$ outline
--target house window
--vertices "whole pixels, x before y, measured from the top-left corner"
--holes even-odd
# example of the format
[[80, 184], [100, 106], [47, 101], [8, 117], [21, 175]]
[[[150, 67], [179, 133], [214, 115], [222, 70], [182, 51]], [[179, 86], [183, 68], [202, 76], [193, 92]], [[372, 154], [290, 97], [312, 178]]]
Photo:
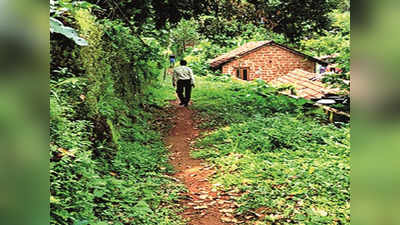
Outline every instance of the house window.
[[237, 68], [236, 70], [236, 74], [237, 78], [244, 80], [248, 80], [248, 68]]

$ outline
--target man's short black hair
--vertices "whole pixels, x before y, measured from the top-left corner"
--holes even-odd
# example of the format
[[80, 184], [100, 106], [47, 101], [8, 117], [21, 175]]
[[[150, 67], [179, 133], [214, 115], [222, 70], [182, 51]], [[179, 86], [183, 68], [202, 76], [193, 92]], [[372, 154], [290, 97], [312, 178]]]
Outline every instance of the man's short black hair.
[[184, 66], [187, 65], [187, 61], [185, 60], [180, 60], [180, 65]]

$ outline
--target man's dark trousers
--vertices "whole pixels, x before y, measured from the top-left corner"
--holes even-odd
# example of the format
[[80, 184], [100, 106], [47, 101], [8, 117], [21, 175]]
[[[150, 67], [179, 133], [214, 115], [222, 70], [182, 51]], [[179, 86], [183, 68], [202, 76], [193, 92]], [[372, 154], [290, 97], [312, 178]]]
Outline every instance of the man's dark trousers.
[[[192, 90], [191, 80], [189, 79], [187, 80], [178, 80], [177, 83], [177, 88], [176, 93], [177, 93], [180, 100], [182, 104], [187, 105], [188, 105], [189, 102], [191, 97], [191, 88]], [[185, 95], [183, 95], [183, 92], [185, 92]]]

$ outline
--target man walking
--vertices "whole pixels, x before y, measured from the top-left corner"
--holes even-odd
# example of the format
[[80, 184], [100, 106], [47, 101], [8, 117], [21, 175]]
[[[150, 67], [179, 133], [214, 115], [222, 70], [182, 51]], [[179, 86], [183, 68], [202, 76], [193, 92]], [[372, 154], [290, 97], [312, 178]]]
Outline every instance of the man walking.
[[[172, 82], [174, 87], [177, 87], [176, 92], [180, 100], [180, 105], [188, 106], [190, 99], [192, 86], [194, 89], [194, 84], [195, 82], [193, 72], [190, 68], [186, 66], [187, 64], [186, 60], [181, 60], [180, 63], [181, 66], [176, 67], [173, 72]], [[185, 92], [184, 96], [183, 92]]]

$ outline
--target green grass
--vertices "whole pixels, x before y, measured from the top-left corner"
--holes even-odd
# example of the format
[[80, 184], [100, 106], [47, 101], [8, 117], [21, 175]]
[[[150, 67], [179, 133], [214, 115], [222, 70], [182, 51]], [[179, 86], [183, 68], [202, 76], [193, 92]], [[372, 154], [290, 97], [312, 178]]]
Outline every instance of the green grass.
[[[250, 211], [262, 208], [264, 217], [259, 224], [270, 224], [274, 222], [278, 224], [292, 223], [297, 224], [349, 224], [350, 209], [349, 180], [350, 169], [349, 126], [344, 124], [341, 128], [330, 125], [322, 125], [318, 119], [307, 115], [307, 111], [301, 102], [289, 100], [284, 96], [279, 96], [273, 91], [255, 84], [244, 85], [233, 82], [217, 82], [204, 79], [200, 79], [199, 84], [200, 88], [194, 96], [195, 106], [203, 116], [207, 114], [207, 118], [203, 126], [210, 127], [218, 124], [219, 127], [198, 141], [192, 154], [198, 158], [203, 158], [216, 165], [217, 173], [212, 182], [222, 184], [222, 189], [239, 191], [244, 194], [236, 200], [240, 206], [236, 212], [243, 215], [251, 215]], [[256, 94], [263, 91], [266, 97]]]
[[144, 96], [149, 99], [148, 102], [152, 102], [152, 103], [161, 107], [163, 107], [168, 106], [169, 102], [167, 101], [171, 100], [175, 100], [176, 98], [175, 89], [172, 85], [172, 78], [169, 74], [164, 81], [163, 76], [160, 76], [159, 80], [154, 81], [153, 85], [147, 88], [144, 92]]

